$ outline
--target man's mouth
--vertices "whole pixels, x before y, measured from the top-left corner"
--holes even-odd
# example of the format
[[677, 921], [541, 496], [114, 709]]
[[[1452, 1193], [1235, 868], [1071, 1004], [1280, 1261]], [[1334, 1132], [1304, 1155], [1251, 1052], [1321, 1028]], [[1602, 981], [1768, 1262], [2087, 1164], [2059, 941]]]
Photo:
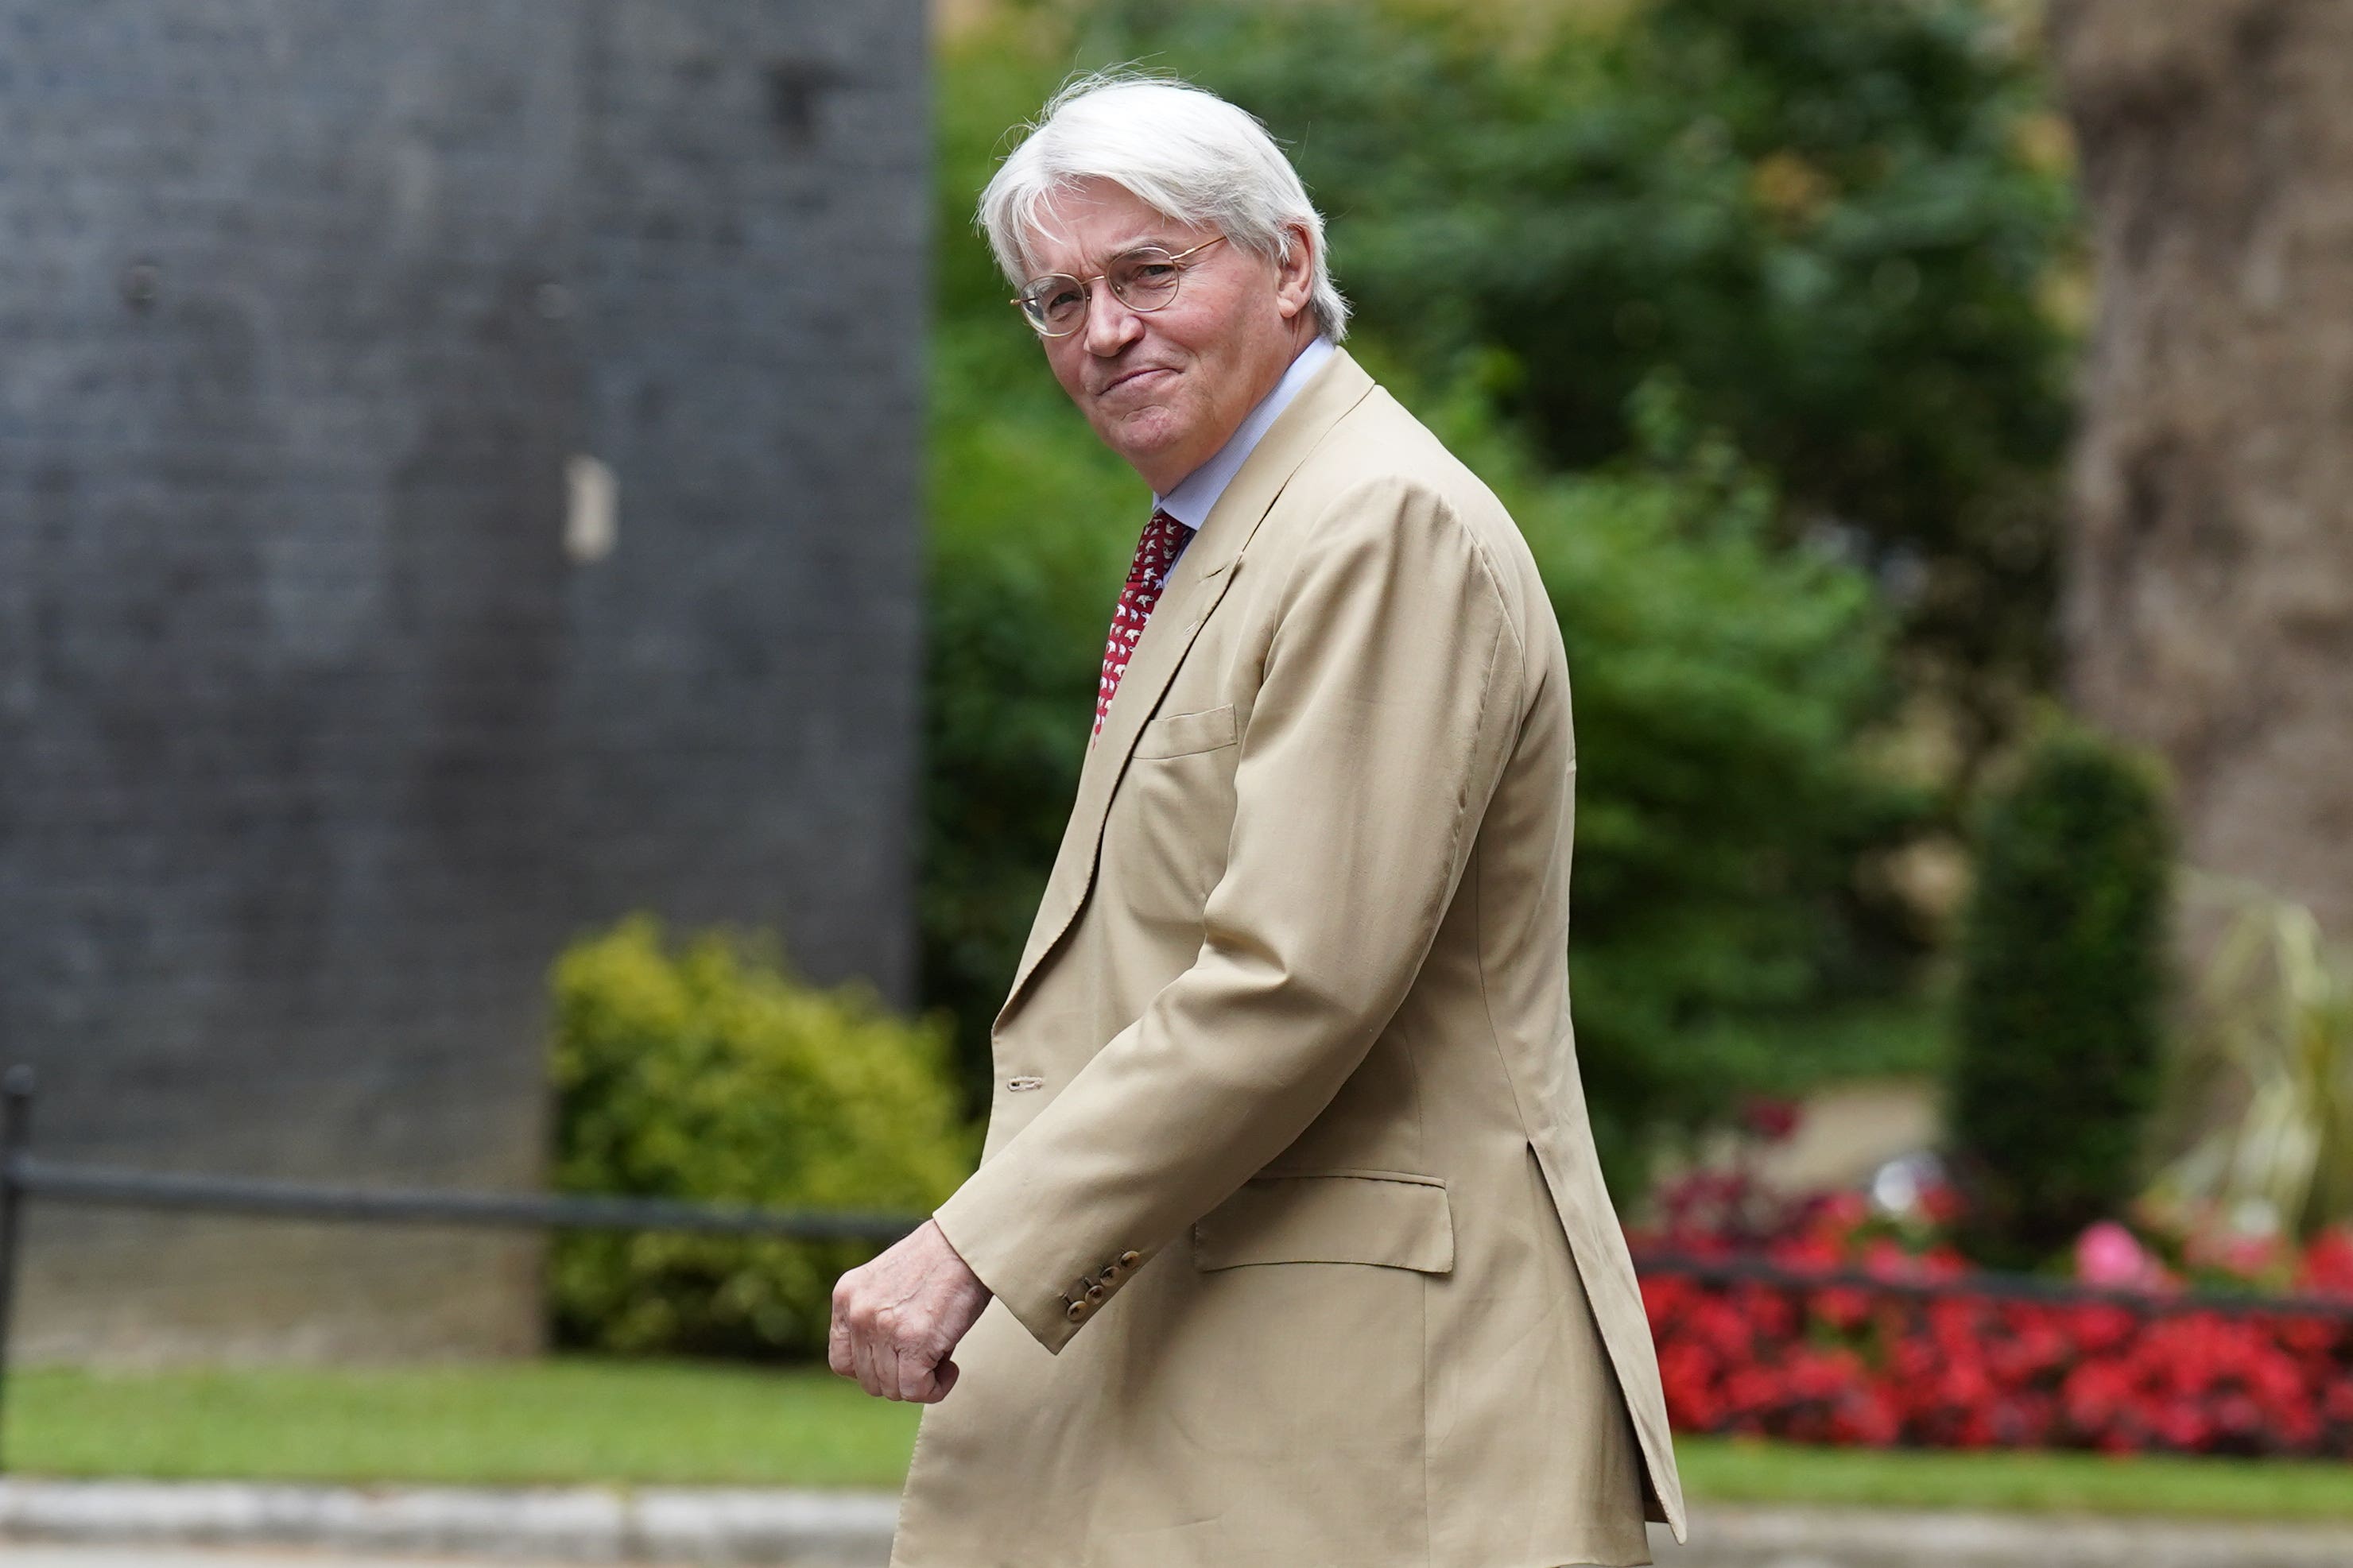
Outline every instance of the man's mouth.
[[1104, 384], [1095, 395], [1099, 397], [1107, 395], [1115, 390], [1145, 377], [1161, 374], [1175, 374], [1170, 367], [1147, 364], [1124, 373]]

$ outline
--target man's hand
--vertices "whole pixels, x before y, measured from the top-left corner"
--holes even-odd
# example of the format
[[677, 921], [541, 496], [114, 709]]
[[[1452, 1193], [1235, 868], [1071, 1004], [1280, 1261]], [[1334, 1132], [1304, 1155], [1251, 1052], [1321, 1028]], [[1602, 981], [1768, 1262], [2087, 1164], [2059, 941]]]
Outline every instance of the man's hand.
[[869, 1263], [842, 1275], [833, 1292], [828, 1362], [835, 1373], [855, 1378], [868, 1394], [887, 1399], [934, 1403], [944, 1397], [958, 1377], [958, 1368], [948, 1356], [987, 1304], [992, 1293], [967, 1267], [934, 1222], [930, 1221]]

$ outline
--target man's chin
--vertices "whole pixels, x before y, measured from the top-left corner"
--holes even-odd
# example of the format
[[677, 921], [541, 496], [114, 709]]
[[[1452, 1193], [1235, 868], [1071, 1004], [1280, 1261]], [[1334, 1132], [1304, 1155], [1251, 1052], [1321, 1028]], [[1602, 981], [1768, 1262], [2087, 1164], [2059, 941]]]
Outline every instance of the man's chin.
[[1114, 416], [1099, 426], [1099, 434], [1108, 447], [1132, 464], [1146, 461], [1179, 445], [1185, 434], [1184, 425], [1167, 408], [1155, 405]]

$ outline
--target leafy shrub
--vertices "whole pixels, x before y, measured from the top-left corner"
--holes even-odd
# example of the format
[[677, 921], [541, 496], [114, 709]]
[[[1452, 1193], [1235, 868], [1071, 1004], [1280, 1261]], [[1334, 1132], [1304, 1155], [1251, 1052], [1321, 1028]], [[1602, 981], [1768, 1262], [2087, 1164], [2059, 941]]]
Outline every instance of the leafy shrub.
[[2134, 1191], [2143, 1136], [2160, 1086], [2172, 847], [2160, 784], [2145, 764], [2097, 737], [2072, 730], [2052, 734], [2033, 748], [2016, 784], [1989, 805], [1977, 847], [1977, 884], [1963, 934], [1949, 1129], [1974, 1218], [1966, 1240], [1981, 1258], [2030, 1264], [2065, 1246], [2090, 1222], [2119, 1214]]
[[[905, 1023], [886, 1014], [861, 987], [820, 991], [796, 981], [756, 940], [712, 931], [669, 951], [654, 921], [641, 915], [570, 948], [554, 966], [553, 1074], [558, 1095], [554, 1182], [561, 1192], [670, 1197], [766, 1206], [925, 1212], [945, 1197], [969, 1170], [975, 1148], [948, 1081], [944, 1022]], [[551, 1292], [558, 1337], [615, 1351], [745, 1354], [821, 1351], [834, 1279], [873, 1250], [860, 1244], [645, 1233], [564, 1233], [552, 1249]]]

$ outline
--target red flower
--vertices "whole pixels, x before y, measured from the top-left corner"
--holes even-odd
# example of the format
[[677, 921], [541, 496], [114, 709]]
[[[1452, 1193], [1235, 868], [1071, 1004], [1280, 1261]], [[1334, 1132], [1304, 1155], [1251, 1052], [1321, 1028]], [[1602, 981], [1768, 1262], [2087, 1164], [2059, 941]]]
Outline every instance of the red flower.
[[[1753, 1433], [1804, 1441], [1965, 1447], [2065, 1446], [2120, 1452], [2146, 1448], [2353, 1457], [2353, 1321], [2306, 1313], [2177, 1311], [2154, 1303], [2147, 1315], [2100, 1301], [2049, 1303], [1996, 1300], [1955, 1280], [1928, 1296], [1858, 1287], [1746, 1281], [1723, 1285], [1655, 1273], [1643, 1283], [1672, 1419], [1684, 1430]], [[1920, 1259], [1884, 1248], [1865, 1249], [1871, 1266], [1885, 1273], [1916, 1277]]]
[[2338, 1225], [2321, 1233], [2306, 1250], [2294, 1286], [2301, 1293], [2353, 1298], [2353, 1225]]
[[1802, 1118], [1801, 1107], [1795, 1100], [1762, 1096], [1750, 1099], [1741, 1110], [1741, 1123], [1749, 1133], [1766, 1142], [1780, 1142], [1791, 1137]]

